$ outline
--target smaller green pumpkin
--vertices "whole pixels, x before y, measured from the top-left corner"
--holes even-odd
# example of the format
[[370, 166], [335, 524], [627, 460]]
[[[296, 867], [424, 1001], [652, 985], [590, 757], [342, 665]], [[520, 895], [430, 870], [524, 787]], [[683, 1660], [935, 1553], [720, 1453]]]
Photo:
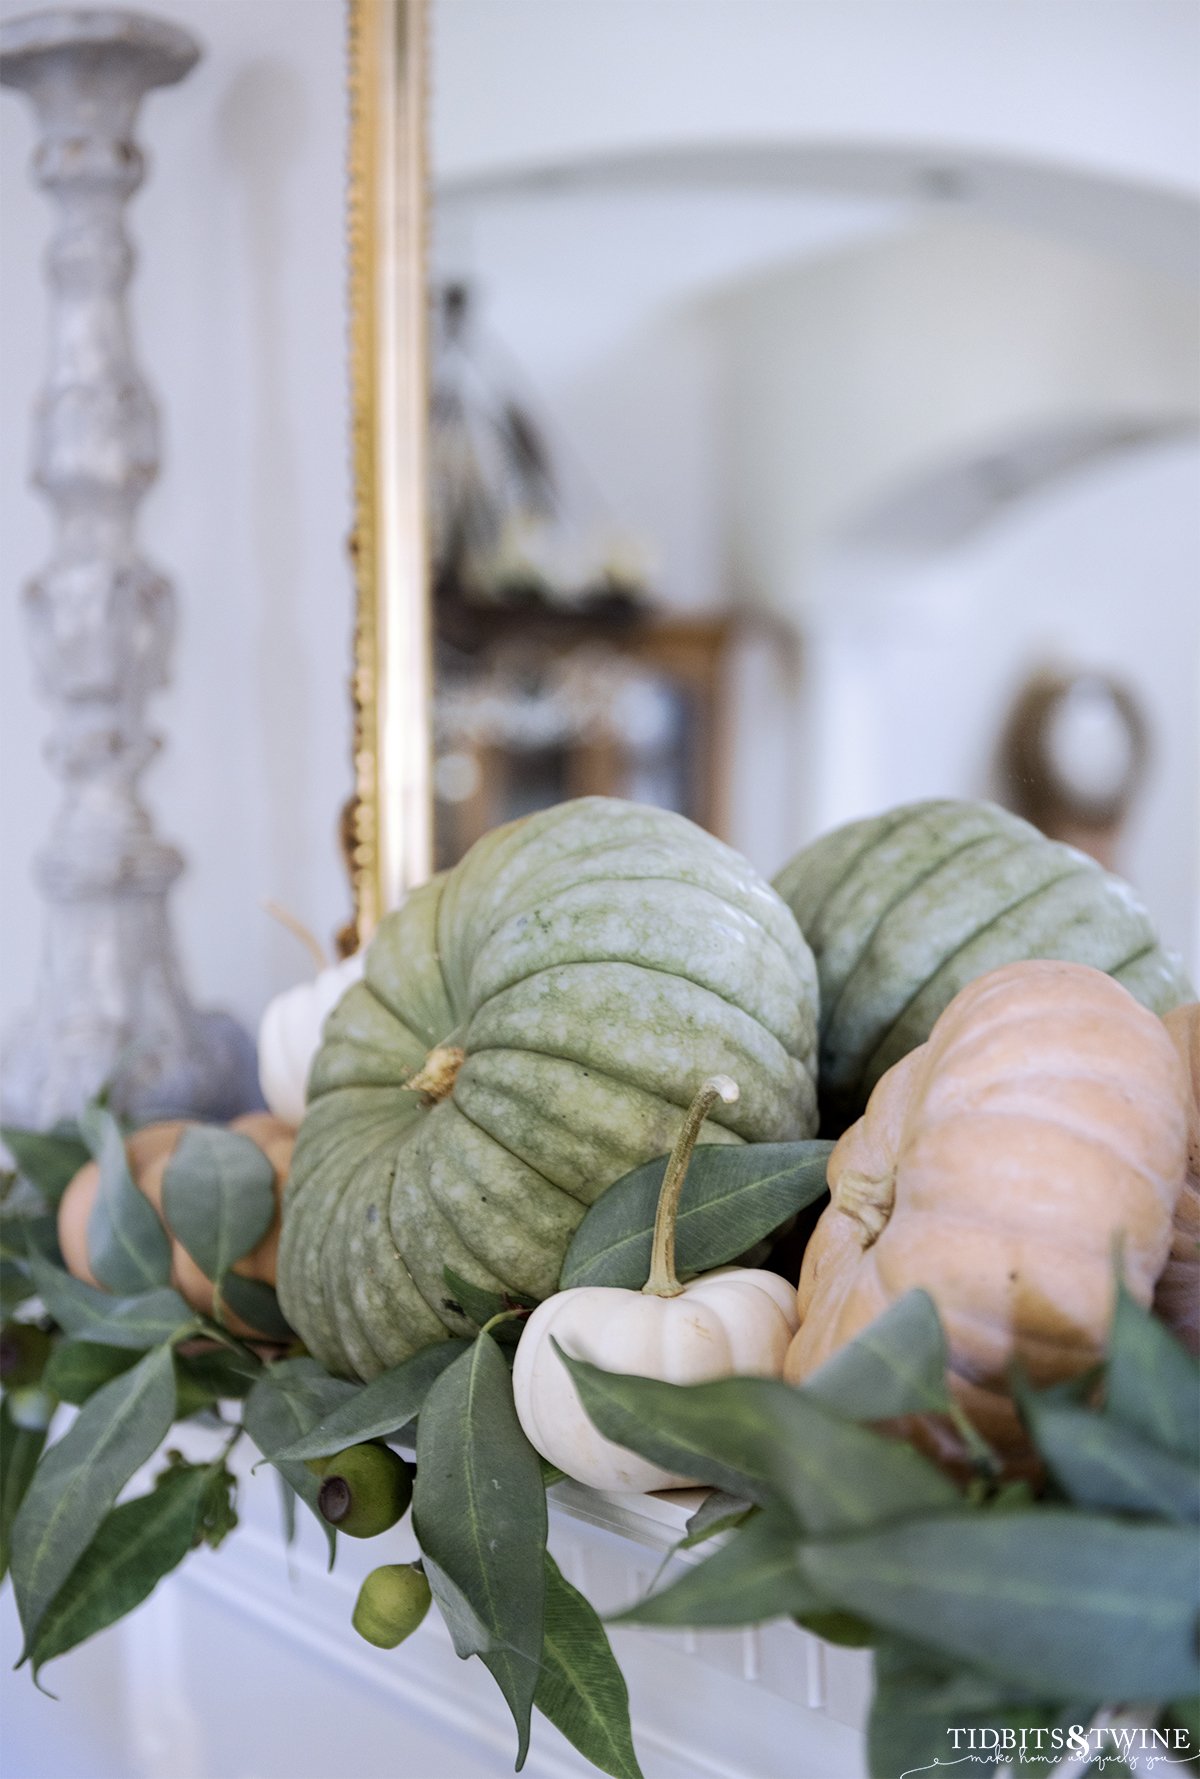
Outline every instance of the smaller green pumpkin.
[[927, 1039], [938, 1017], [964, 985], [1007, 963], [1040, 958], [1086, 964], [1110, 974], [1147, 1008], [1161, 1014], [1194, 997], [1178, 961], [1161, 947], [1149, 916], [1128, 885], [1073, 848], [1050, 841], [1029, 823], [989, 803], [940, 800], [913, 803], [836, 829], [799, 853], [776, 877], [774, 885], [795, 916], [816, 958], [820, 988], [819, 1078], [822, 1134], [837, 1135], [863, 1113], [872, 1088], [891, 1066]]

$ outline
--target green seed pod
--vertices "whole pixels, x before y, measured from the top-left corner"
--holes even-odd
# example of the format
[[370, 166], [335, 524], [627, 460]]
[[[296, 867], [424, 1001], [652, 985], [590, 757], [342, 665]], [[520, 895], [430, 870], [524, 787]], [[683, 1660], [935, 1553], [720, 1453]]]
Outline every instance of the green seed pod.
[[417, 1564], [394, 1564], [375, 1568], [362, 1584], [352, 1617], [353, 1626], [364, 1639], [380, 1648], [394, 1648], [416, 1630], [426, 1615], [431, 1599], [430, 1587], [423, 1571]]
[[47, 1332], [34, 1324], [15, 1321], [6, 1322], [0, 1330], [0, 1380], [8, 1390], [18, 1390], [37, 1382], [49, 1357], [52, 1346], [51, 1338]]
[[364, 1538], [376, 1536], [394, 1525], [404, 1515], [412, 1498], [412, 1476], [408, 1465], [386, 1445], [363, 1443], [349, 1448], [327, 1460], [318, 1497], [319, 1509], [327, 1521], [350, 1536]]
[[6, 1392], [5, 1399], [9, 1417], [16, 1426], [26, 1431], [43, 1432], [49, 1425], [57, 1405], [57, 1399], [34, 1385]]

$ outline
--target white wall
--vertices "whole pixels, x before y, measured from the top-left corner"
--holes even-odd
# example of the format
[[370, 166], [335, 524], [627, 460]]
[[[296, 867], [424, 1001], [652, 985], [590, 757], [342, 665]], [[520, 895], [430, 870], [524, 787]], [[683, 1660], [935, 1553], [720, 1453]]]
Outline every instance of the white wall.
[[[741, 844], [769, 868], [828, 826], [915, 796], [996, 794], [990, 756], [1023, 676], [1040, 665], [1107, 671], [1131, 685], [1155, 737], [1152, 763], [1125, 837], [1120, 867], [1142, 890], [1168, 944], [1200, 963], [1200, 525], [1200, 450], [1196, 442], [1200, 373], [1194, 287], [1115, 258], [965, 217], [920, 225], [753, 281], [721, 299], [729, 358], [718, 481], [729, 501], [728, 575], [740, 598], [768, 605], [804, 627], [807, 664], [801, 746], [784, 807], [744, 800]], [[905, 534], [905, 507], [933, 532], [924, 547]], [[1026, 476], [1030, 486], [1006, 498], [1003, 481]]]
[[763, 278], [728, 297], [723, 305], [730, 338], [726, 434], [734, 549], [750, 596], [805, 606], [804, 563], [816, 543], [847, 528], [870, 506], [940, 465], [993, 450], [1006, 437], [1074, 424], [1196, 424], [1200, 402], [1200, 339], [1195, 325], [1195, 286], [1103, 256], [966, 216], [922, 219], [904, 232]]
[[1200, 127], [1193, 98], [1200, 47], [1200, 11], [1188, 0], [868, 0], [578, 0], [441, 0], [436, 9], [434, 153], [443, 176], [460, 180], [512, 167], [587, 159], [609, 151], [697, 142], [895, 145], [1028, 159], [1175, 190], [1193, 191]]
[[894, 802], [933, 795], [994, 796], [995, 745], [1014, 698], [1028, 672], [1046, 666], [1107, 672], [1129, 686], [1144, 712], [1151, 734], [1151, 760], [1117, 864], [1146, 898], [1165, 940], [1197, 967], [1197, 885], [1200, 881], [1200, 531], [1200, 444], [1189, 436], [1105, 457], [1046, 487], [949, 549], [924, 555], [832, 548], [813, 572], [809, 664], [817, 704], [805, 721], [805, 773], [794, 776], [792, 816], [799, 839]]
[[[196, 999], [229, 1007], [253, 1024], [270, 991], [305, 974], [304, 953], [257, 909], [260, 898], [274, 895], [327, 935], [348, 916], [349, 893], [334, 837], [338, 805], [350, 789], [348, 693], [352, 600], [343, 546], [349, 523], [342, 258], [344, 99], [343, 21], [341, 0], [175, 0], [160, 10], [204, 40], [206, 56], [183, 84], [148, 98], [139, 134], [151, 161], [146, 185], [132, 205], [131, 227], [139, 252], [133, 306], [142, 363], [164, 412], [164, 472], [143, 506], [146, 553], [174, 579], [180, 616], [172, 689], [152, 707], [168, 746], [144, 783], [164, 835], [183, 846], [190, 868], [174, 898], [181, 949]], [[6, 89], [0, 96], [4, 252], [0, 270], [0, 769], [0, 891], [4, 959], [0, 1019], [5, 1023], [32, 996], [39, 915], [29, 864], [49, 825], [56, 787], [41, 757], [49, 713], [35, 697], [17, 590], [48, 554], [48, 509], [27, 485], [29, 414], [44, 367], [45, 314], [40, 265], [51, 209], [26, 176], [35, 133], [28, 100]], [[25, 0], [0, 0], [3, 17], [30, 10]]]

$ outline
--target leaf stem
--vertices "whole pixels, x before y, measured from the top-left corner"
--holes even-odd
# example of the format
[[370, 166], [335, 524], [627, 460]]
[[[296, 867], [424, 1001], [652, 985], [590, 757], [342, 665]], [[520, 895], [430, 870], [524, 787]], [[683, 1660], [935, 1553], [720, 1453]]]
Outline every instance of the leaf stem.
[[511, 1319], [524, 1319], [528, 1313], [525, 1309], [515, 1308], [500, 1311], [489, 1319], [480, 1329], [480, 1334], [487, 1334], [498, 1324]]
[[974, 1426], [957, 1401], [950, 1395], [949, 1419], [961, 1438], [976, 1471], [992, 1479], [1000, 1474], [1002, 1466], [995, 1452]]
[[237, 1355], [250, 1363], [254, 1369], [252, 1376], [265, 1368], [263, 1359], [254, 1349], [216, 1321], [201, 1317], [200, 1324], [202, 1332], [217, 1343], [224, 1346]]
[[234, 1426], [230, 1435], [221, 1450], [209, 1465], [210, 1470], [224, 1466], [233, 1448], [241, 1437], [245, 1429], [240, 1422]]
[[650, 1273], [642, 1289], [644, 1294], [668, 1298], [678, 1296], [683, 1290], [675, 1271], [675, 1237], [681, 1191], [700, 1130], [711, 1107], [719, 1100], [730, 1106], [740, 1098], [738, 1085], [727, 1075], [717, 1075], [705, 1080], [686, 1114], [669, 1158], [658, 1200], [653, 1236]]

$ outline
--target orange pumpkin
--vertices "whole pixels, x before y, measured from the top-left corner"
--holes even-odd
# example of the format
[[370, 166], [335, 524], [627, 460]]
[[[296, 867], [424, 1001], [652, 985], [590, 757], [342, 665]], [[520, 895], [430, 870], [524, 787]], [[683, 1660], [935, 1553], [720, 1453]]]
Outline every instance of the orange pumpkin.
[[[229, 1128], [249, 1137], [265, 1153], [275, 1172], [276, 1215], [270, 1229], [254, 1249], [234, 1265], [235, 1273], [274, 1286], [279, 1235], [280, 1209], [296, 1134], [290, 1127], [269, 1113], [250, 1113], [235, 1120]], [[89, 1162], [74, 1176], [60, 1203], [58, 1215], [59, 1241], [66, 1267], [74, 1276], [95, 1287], [100, 1283], [91, 1270], [87, 1228], [99, 1185], [98, 1164]], [[187, 1124], [179, 1119], [148, 1125], [132, 1133], [125, 1143], [131, 1178], [163, 1220], [162, 1201], [164, 1174]], [[171, 1282], [192, 1308], [205, 1315], [213, 1314], [213, 1285], [178, 1240], [172, 1236]], [[242, 1336], [255, 1331], [230, 1313], [225, 1316], [231, 1331]]]
[[952, 1391], [980, 1431], [1003, 1451], [1018, 1452], [1025, 1442], [1007, 1387], [1014, 1358], [1042, 1386], [1084, 1372], [1103, 1351], [1111, 1315], [1114, 1245], [1120, 1238], [1126, 1282], [1139, 1301], [1148, 1305], [1168, 1252], [1186, 1145], [1186, 1090], [1179, 1059], [1164, 1026], [1112, 978], [1089, 966], [1036, 960], [1005, 966], [964, 987], [935, 1023], [928, 1040], [885, 1075], [873, 1091], [864, 1117], [841, 1138], [829, 1160], [831, 1199], [806, 1250], [797, 1297], [801, 1325], [789, 1351], [785, 1375], [799, 1384], [907, 1290], [921, 1286], [935, 1299], [947, 1334]]
[[1174, 1010], [1163, 1020], [1183, 1063], [1190, 1090], [1186, 1175], [1175, 1207], [1173, 1237], [1168, 1260], [1155, 1290], [1154, 1309], [1195, 1354], [1200, 1354], [1200, 1003], [1193, 1003]]

